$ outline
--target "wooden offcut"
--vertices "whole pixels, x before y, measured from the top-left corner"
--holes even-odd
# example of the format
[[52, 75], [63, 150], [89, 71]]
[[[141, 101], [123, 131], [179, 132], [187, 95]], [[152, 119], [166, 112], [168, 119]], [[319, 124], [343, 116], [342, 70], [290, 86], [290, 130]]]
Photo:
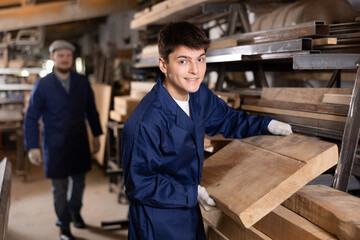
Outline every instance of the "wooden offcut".
[[205, 161], [202, 176], [202, 184], [216, 201], [219, 208], [227, 215], [237, 222], [248, 228], [258, 221], [278, 206], [285, 200], [307, 183], [322, 173], [336, 164], [338, 159], [338, 150], [335, 144], [323, 141], [316, 138], [304, 136], [296, 134], [292, 134], [286, 137], [269, 135], [252, 137], [241, 140], [235, 140], [210, 157]]
[[360, 212], [359, 208], [360, 204], [360, 199], [354, 196], [330, 187], [322, 185], [309, 185], [304, 187], [284, 202], [283, 205], [314, 223], [329, 232], [335, 235], [338, 239], [345, 240], [356, 240], [360, 239]]

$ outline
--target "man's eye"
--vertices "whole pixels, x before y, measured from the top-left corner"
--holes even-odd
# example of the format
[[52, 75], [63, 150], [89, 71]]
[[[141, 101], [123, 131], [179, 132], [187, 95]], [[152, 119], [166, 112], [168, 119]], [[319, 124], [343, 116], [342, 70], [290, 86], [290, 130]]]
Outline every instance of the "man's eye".
[[199, 57], [198, 62], [204, 62], [206, 60], [204, 58], [200, 58]]
[[188, 62], [186, 60], [182, 60], [181, 59], [180, 64], [186, 64]]

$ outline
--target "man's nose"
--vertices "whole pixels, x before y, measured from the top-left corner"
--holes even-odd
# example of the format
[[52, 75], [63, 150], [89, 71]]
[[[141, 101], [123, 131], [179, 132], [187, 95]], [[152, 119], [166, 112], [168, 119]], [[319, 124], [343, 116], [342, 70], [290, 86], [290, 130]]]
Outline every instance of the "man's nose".
[[198, 72], [198, 67], [196, 62], [192, 62], [190, 65], [190, 67], [189, 71], [194, 74], [197, 74]]

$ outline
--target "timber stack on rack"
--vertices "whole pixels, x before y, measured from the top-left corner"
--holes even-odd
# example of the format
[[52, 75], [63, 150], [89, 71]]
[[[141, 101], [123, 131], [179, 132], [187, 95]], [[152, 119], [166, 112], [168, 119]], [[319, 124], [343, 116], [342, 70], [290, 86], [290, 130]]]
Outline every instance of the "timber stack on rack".
[[[294, 131], [310, 135], [329, 138], [330, 139], [341, 140], [343, 134], [345, 123], [347, 118], [352, 90], [351, 88], [263, 88], [260, 99], [252, 98], [245, 98], [243, 103], [240, 109], [256, 114], [260, 114], [274, 117], [278, 120], [286, 122], [291, 124]], [[359, 155], [357, 153], [352, 171], [353, 175], [360, 177], [360, 164]]]
[[130, 115], [144, 96], [151, 90], [155, 83], [153, 82], [140, 82], [132, 81], [130, 84], [130, 95], [119, 96], [115, 96], [114, 99], [114, 104], [113, 108], [110, 112], [110, 119], [119, 122], [125, 122], [126, 120]]
[[354, 240], [360, 238], [360, 228], [358, 210], [360, 199], [349, 194], [324, 186], [306, 184], [337, 163], [338, 157], [337, 145], [311, 137], [293, 134], [287, 137], [277, 136], [258, 136], [240, 140], [234, 140], [204, 162], [202, 184], [216, 201], [218, 210], [209, 212], [203, 212], [203, 218], [208, 227], [208, 239], [303, 239], [341, 239]]

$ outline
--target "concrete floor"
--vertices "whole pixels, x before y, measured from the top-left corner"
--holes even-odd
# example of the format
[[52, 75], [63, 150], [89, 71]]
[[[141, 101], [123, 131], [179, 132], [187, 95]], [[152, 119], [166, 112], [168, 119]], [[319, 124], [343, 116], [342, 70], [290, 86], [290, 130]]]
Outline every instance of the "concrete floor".
[[[15, 174], [15, 161], [10, 158], [13, 165], [11, 200], [7, 235], [6, 240], [40, 240], [59, 239], [59, 229], [55, 226], [56, 218], [52, 201], [51, 184], [50, 180], [44, 178], [42, 166], [37, 167], [27, 162], [26, 165], [27, 176], [25, 181], [20, 177]], [[80, 240], [98, 240], [127, 239], [127, 230], [120, 230], [118, 226], [108, 227], [105, 229], [101, 228], [101, 221], [126, 220], [129, 206], [117, 203], [117, 194], [109, 192], [108, 178], [98, 166], [94, 164], [91, 171], [87, 174], [85, 191], [83, 201], [82, 215], [88, 227], [85, 229], [78, 229], [71, 227], [72, 232], [75, 237]]]

